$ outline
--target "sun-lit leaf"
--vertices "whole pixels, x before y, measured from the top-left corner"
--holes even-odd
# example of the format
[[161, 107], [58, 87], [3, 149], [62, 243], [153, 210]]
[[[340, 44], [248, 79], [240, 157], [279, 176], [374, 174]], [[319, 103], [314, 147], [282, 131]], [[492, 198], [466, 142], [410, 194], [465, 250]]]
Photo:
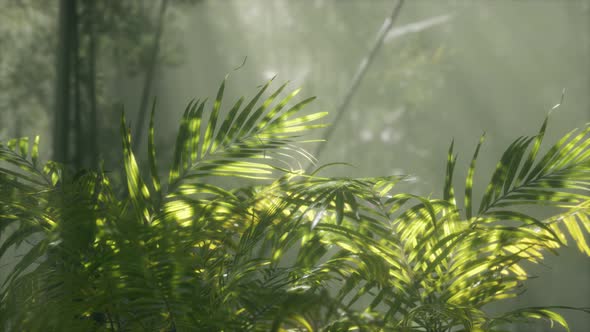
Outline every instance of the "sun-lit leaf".
[[[226, 83], [224, 79], [211, 109], [205, 110], [205, 101], [191, 101], [184, 111], [171, 157], [168, 183], [161, 183], [156, 155], [153, 104], [148, 135], [147, 165], [141, 165], [131, 149], [131, 136], [122, 115], [121, 124], [123, 182], [115, 171], [70, 171], [70, 167], [49, 161], [38, 167], [38, 137], [30, 148], [27, 140], [17, 139], [0, 146], [0, 256], [8, 256], [15, 247], [27, 245], [27, 253], [16, 261], [0, 290], [0, 325], [26, 331], [49, 330], [120, 330], [157, 331], [186, 330], [267, 331], [432, 330], [433, 325], [444, 331], [495, 331], [514, 322], [542, 319], [568, 328], [565, 320], [552, 309], [573, 309], [566, 307], [525, 308], [491, 317], [486, 305], [522, 294], [530, 264], [542, 264], [546, 254], [554, 254], [569, 241], [589, 256], [590, 144], [588, 128], [567, 134], [538, 159], [547, 119], [536, 137], [518, 137], [502, 154], [484, 192], [479, 212], [473, 213], [476, 162], [484, 136], [477, 145], [466, 175], [464, 209], [455, 202], [454, 182], [457, 159], [452, 142], [449, 148], [442, 199], [394, 191], [402, 176], [361, 178], [327, 177], [305, 173], [290, 163], [315, 159], [301, 147], [303, 133], [325, 125], [315, 122], [325, 116], [323, 112], [300, 115], [299, 111], [313, 100], [313, 96], [288, 107], [298, 89], [281, 98], [285, 84], [263, 98], [272, 80], [263, 85], [244, 107], [240, 97], [227, 112], [221, 108]], [[142, 179], [142, 173], [151, 175], [151, 191]], [[538, 206], [549, 208], [537, 213]]]
[[453, 154], [454, 142], [453, 140], [450, 146], [447, 157], [446, 173], [443, 192], [443, 199], [451, 202], [455, 202], [454, 190], [453, 185], [453, 176], [455, 164], [456, 164], [457, 156]]
[[155, 194], [161, 199], [161, 186], [160, 179], [157, 166], [155, 145], [154, 141], [155, 133], [154, 125], [155, 109], [156, 103], [154, 99], [152, 107], [152, 111], [150, 117], [150, 122], [148, 132], [148, 159], [150, 168], [150, 172], [153, 186]]
[[125, 120], [124, 114], [121, 115], [121, 134], [123, 138], [123, 149], [125, 173], [127, 180], [127, 186], [130, 198], [139, 214], [143, 219], [143, 223], [147, 223], [151, 220], [150, 213], [150, 193], [147, 187], [141, 177], [140, 171], [134, 155], [131, 149], [131, 135], [128, 130]]
[[39, 136], [35, 136], [34, 138], [34, 142], [32, 147], [31, 156], [32, 163], [35, 168], [38, 166], [39, 150], [39, 143], [40, 139]]

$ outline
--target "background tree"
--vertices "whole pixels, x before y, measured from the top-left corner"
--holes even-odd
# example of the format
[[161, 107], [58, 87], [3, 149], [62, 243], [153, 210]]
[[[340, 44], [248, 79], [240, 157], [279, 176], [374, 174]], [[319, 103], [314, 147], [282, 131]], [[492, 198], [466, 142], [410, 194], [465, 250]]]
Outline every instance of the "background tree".
[[[122, 77], [134, 77], [145, 71], [153, 73], [146, 81], [146, 91], [150, 92], [149, 86], [157, 63], [169, 64], [178, 63], [171, 56], [178, 58], [175, 43], [163, 42], [163, 52], [155, 51], [151, 39], [159, 41], [166, 16], [165, 1], [159, 15], [154, 12], [156, 5], [151, 2], [118, 1], [92, 2], [72, 0], [50, 3], [43, 1], [30, 0], [26, 1], [9, 1], [3, 14], [4, 29], [0, 33], [6, 42], [21, 45], [2, 62], [4, 74], [0, 80], [9, 92], [3, 107], [11, 110], [13, 123], [20, 123], [19, 128], [32, 126], [32, 121], [21, 121], [25, 117], [36, 118], [41, 115], [52, 113], [53, 149], [57, 160], [86, 167], [96, 167], [100, 155], [104, 156], [108, 165], [110, 151], [99, 147], [111, 145], [109, 139], [116, 130], [108, 119], [113, 116], [115, 101], [105, 102], [110, 82]], [[168, 14], [179, 16], [184, 8], [200, 1], [173, 1]], [[38, 101], [36, 107], [25, 107], [30, 101], [21, 96], [33, 90]], [[44, 45], [46, 49], [28, 54], [30, 50]], [[173, 32], [176, 26], [172, 23], [170, 28]], [[144, 93], [143, 101], [150, 98]], [[44, 69], [35, 71], [36, 67]]]

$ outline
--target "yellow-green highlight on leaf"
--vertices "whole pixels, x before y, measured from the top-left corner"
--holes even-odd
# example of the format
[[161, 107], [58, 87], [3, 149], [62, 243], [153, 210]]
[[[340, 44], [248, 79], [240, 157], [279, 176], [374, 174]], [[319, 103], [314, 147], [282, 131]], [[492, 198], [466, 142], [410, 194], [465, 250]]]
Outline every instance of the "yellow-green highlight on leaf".
[[210, 117], [206, 127], [205, 134], [202, 146], [202, 155], [204, 156], [210, 152], [214, 146], [214, 140], [213, 142], [214, 135], [216, 128], [222, 101], [224, 91], [225, 87], [225, 81], [224, 79], [218, 90], [216, 98], [214, 102]]
[[454, 169], [457, 157], [453, 153], [454, 143], [454, 139], [451, 143], [447, 156], [447, 160], [446, 173], [443, 192], [443, 199], [452, 203], [455, 203], [455, 200], [453, 184], [453, 177]]
[[123, 138], [123, 148], [125, 173], [127, 180], [127, 185], [130, 198], [136, 210], [141, 218], [143, 223], [149, 223], [151, 220], [149, 208], [150, 206], [150, 193], [147, 187], [142, 180], [136, 160], [132, 151], [131, 150], [131, 135], [126, 125], [124, 113], [121, 114], [121, 134]]
[[29, 138], [27, 137], [23, 137], [18, 140], [18, 142], [19, 152], [22, 157], [26, 157], [28, 156], [29, 148]]
[[158, 171], [156, 155], [155, 146], [154, 139], [155, 141], [154, 124], [155, 110], [156, 102], [155, 98], [152, 105], [152, 111], [150, 116], [150, 120], [148, 132], [148, 159], [152, 181], [153, 186], [155, 194], [161, 199], [161, 186], [160, 179]]
[[290, 100], [298, 94], [301, 90], [302, 89], [296, 89], [287, 96], [276, 105], [272, 110], [268, 112], [265, 116], [259, 123], [257, 126], [258, 131], [259, 130], [264, 130], [266, 126], [270, 124], [273, 119], [279, 114], [280, 114], [282, 110]]
[[35, 136], [34, 138], [34, 142], [32, 147], [31, 156], [32, 163], [35, 168], [38, 166], [39, 150], [39, 143], [40, 139], [39, 136]]

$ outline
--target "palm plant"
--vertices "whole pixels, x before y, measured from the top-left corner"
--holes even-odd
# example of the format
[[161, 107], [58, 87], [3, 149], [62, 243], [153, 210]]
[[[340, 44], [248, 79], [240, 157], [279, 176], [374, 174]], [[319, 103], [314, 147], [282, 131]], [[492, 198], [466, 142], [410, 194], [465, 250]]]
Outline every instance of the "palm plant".
[[[13, 140], [0, 147], [0, 230], [6, 235], [0, 246], [0, 257], [6, 256], [14, 246], [29, 246], [0, 286], [0, 326], [9, 331], [489, 331], [501, 331], [503, 326], [519, 320], [548, 319], [568, 328], [564, 319], [550, 308], [525, 308], [494, 317], [487, 314], [482, 306], [517, 295], [527, 277], [523, 262], [541, 263], [544, 254], [566, 244], [568, 234], [583, 253], [590, 254], [584, 234], [589, 232], [590, 140], [584, 139], [590, 129], [567, 135], [540, 157], [547, 119], [536, 136], [519, 138], [504, 152], [476, 211], [472, 192], [476, 161], [483, 139], [478, 144], [466, 178], [464, 202], [460, 205], [454, 197], [453, 176], [456, 156], [449, 150], [444, 197], [437, 199], [393, 192], [393, 186], [404, 177], [332, 178], [319, 176], [321, 169], [306, 175], [294, 161], [302, 158], [314, 161], [301, 147], [303, 132], [323, 125], [314, 123], [326, 113], [298, 116], [298, 111], [314, 99], [310, 97], [290, 107], [286, 106], [299, 89], [275, 103], [285, 84], [259, 103], [270, 82], [245, 104], [242, 97], [226, 112], [220, 110], [226, 81], [222, 83], [210, 112], [205, 110], [206, 101], [192, 101], [184, 112], [167, 181], [162, 180], [154, 145], [153, 113], [148, 136], [147, 167], [139, 167], [124, 116], [121, 120], [125, 189], [120, 191], [108, 171], [73, 170], [53, 162], [38, 164], [38, 138], [31, 145], [26, 138]], [[554, 207], [552, 216], [546, 219], [522, 211], [524, 205]], [[246, 184], [234, 187], [218, 184], [217, 177], [244, 178]]]

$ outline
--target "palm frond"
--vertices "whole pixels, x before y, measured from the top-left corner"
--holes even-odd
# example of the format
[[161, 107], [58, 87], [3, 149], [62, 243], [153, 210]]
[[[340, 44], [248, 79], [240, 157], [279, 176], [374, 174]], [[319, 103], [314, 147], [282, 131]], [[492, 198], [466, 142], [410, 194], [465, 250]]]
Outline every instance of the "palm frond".
[[[0, 327], [22, 330], [164, 331], [187, 330], [266, 331], [498, 331], [506, 323], [534, 319], [550, 320], [568, 329], [566, 321], [554, 311], [568, 307], [525, 308], [488, 318], [484, 305], [519, 295], [528, 277], [524, 262], [541, 263], [545, 255], [572, 241], [588, 256], [590, 168], [590, 141], [586, 136], [590, 129], [569, 133], [541, 156], [541, 145], [547, 126], [546, 118], [537, 136], [517, 138], [503, 153], [476, 209], [476, 167], [484, 136], [480, 138], [467, 171], [463, 207], [455, 200], [454, 172], [457, 160], [453, 142], [448, 150], [443, 199], [394, 192], [402, 177], [346, 178], [321, 177], [315, 172], [309, 175], [293, 169], [290, 163], [298, 158], [313, 159], [300, 147], [302, 133], [315, 128], [325, 112], [299, 116], [299, 111], [314, 99], [309, 97], [288, 108], [299, 89], [279, 98], [286, 88], [286, 83], [263, 98], [272, 80], [263, 85], [247, 102], [240, 97], [226, 113], [222, 107], [226, 81], [222, 82], [211, 108], [206, 108], [206, 100], [190, 101], [182, 116], [166, 184], [161, 178], [156, 156], [154, 119], [155, 101], [151, 113], [145, 174], [133, 150], [124, 114], [121, 119], [122, 149], [126, 191], [118, 192], [104, 170], [73, 172], [57, 162], [38, 163], [38, 140], [18, 139], [0, 147], [0, 230], [6, 235], [0, 245], [0, 258], [13, 248], [28, 242], [30, 247], [0, 286]], [[219, 176], [260, 180], [255, 186], [225, 187], [210, 178]], [[549, 218], [521, 210], [524, 205], [553, 207]]]

